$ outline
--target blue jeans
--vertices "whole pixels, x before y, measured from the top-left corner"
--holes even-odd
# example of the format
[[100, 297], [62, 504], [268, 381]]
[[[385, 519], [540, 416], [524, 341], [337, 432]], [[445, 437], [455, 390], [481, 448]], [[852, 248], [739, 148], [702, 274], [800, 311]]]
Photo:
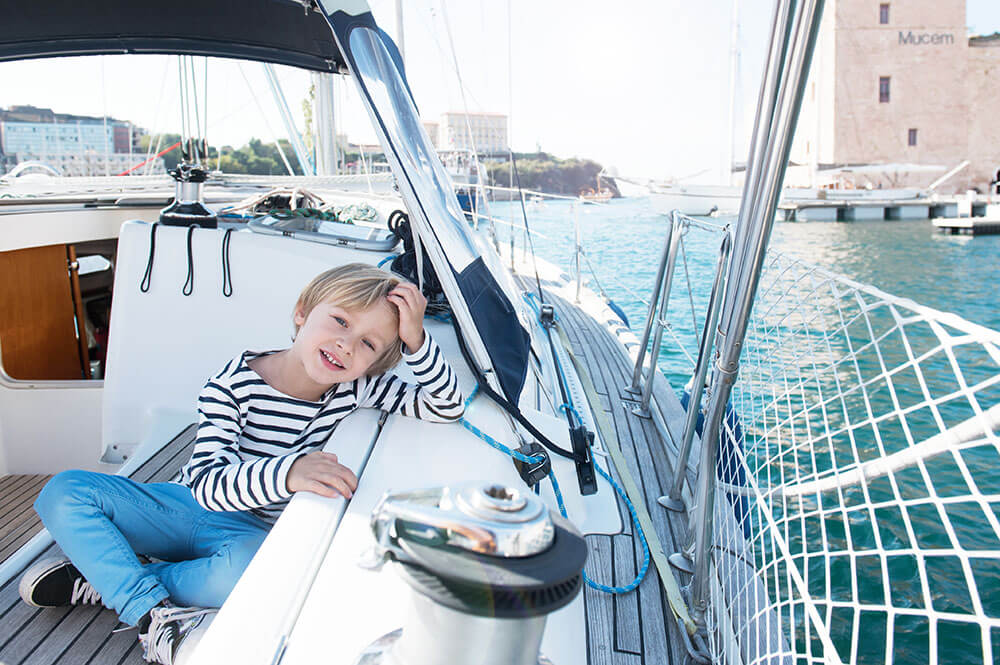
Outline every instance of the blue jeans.
[[[104, 604], [117, 612], [121, 621], [133, 625], [154, 606], [168, 597], [177, 605], [220, 608], [265, 538], [272, 525], [246, 512], [210, 512], [197, 503], [188, 487], [172, 483], [141, 484], [124, 477], [72, 469], [54, 476], [44, 487], [34, 506], [48, 530], [71, 561], [102, 597]], [[136, 552], [160, 560], [144, 565], [138, 560]]]

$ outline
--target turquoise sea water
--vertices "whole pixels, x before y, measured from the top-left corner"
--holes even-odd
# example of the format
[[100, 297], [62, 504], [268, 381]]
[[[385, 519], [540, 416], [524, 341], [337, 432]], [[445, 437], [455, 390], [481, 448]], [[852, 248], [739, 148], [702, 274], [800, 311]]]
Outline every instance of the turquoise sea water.
[[[827, 222], [776, 222], [770, 247], [851, 278], [940, 311], [955, 313], [969, 321], [1000, 331], [1000, 235], [975, 237], [943, 235], [928, 220], [833, 223]], [[654, 211], [646, 198], [614, 200], [606, 204], [578, 206], [581, 240], [601, 287], [625, 310], [634, 329], [641, 329], [647, 308], [633, 293], [648, 299], [667, 229], [668, 218]], [[574, 247], [573, 202], [549, 201], [539, 207], [528, 206], [527, 212], [537, 254], [571, 273]], [[686, 238], [688, 277], [692, 286], [696, 312], [704, 312], [716, 260], [717, 240], [707, 233], [691, 232]], [[686, 276], [681, 262], [675, 278], [670, 311], [675, 330], [692, 344], [691, 306], [686, 300]], [[522, 225], [520, 205], [495, 202], [490, 205], [495, 218]], [[504, 225], [496, 226], [502, 243], [513, 233], [517, 248], [524, 246], [524, 232]], [[687, 374], [669, 353], [663, 359], [667, 373]], [[719, 223], [736, 222], [731, 216], [710, 220]], [[591, 272], [584, 264], [584, 276], [593, 280]]]
[[[911, 352], [931, 354], [921, 364], [931, 396], [941, 402], [930, 409], [919, 378], [907, 371], [886, 377], [885, 368], [907, 363], [906, 346], [893, 335], [894, 313], [883, 307], [863, 316], [864, 302], [850, 293], [841, 298], [774, 270], [771, 288], [805, 295], [794, 310], [771, 312], [748, 337], [741, 380], [748, 384], [737, 405], [747, 430], [747, 459], [760, 485], [873, 458], [881, 445], [889, 453], [926, 438], [971, 416], [967, 399], [944, 397], [956, 387], [947, 353], [932, 352], [939, 339], [923, 324], [906, 325]], [[856, 488], [839, 497], [826, 493], [816, 505], [777, 506], [770, 513], [785, 525], [787, 541], [794, 552], [837, 551], [845, 556], [803, 557], [798, 563], [815, 596], [876, 607], [921, 608], [929, 601], [934, 611], [969, 613], [974, 610], [956, 548], [972, 553], [969, 563], [985, 614], [1000, 618], [1000, 562], [976, 551], [1000, 551], [988, 522], [1000, 517], [1000, 504], [984, 505], [963, 497], [1000, 494], [996, 471], [1000, 458], [991, 445], [964, 450], [961, 458], [974, 477], [973, 488], [950, 456], [939, 456], [926, 463], [926, 476], [914, 468], [896, 474], [896, 488], [884, 479], [871, 482], [865, 497]], [[913, 221], [826, 223], [776, 223], [770, 247], [860, 282], [994, 330], [1000, 330], [1000, 236], [958, 237], [941, 235], [927, 220]], [[599, 285], [628, 315], [633, 331], [641, 332], [648, 308], [639, 298], [648, 298], [669, 223], [643, 199], [622, 199], [598, 206], [551, 201], [527, 211], [536, 254], [572, 273], [575, 214], [579, 219], [581, 242], [591, 262], [582, 268], [595, 291]], [[677, 347], [696, 353], [696, 330], [701, 331], [717, 255], [719, 236], [692, 229], [685, 237], [683, 259], [678, 263], [667, 316], [674, 336], [666, 335], [658, 363], [679, 392], [691, 374], [691, 362]], [[884, 611], [862, 612], [858, 618], [850, 608], [831, 607], [828, 623], [842, 659], [863, 663], [925, 663], [933, 659], [930, 622], [918, 615], [899, 615], [890, 622]], [[982, 663], [984, 641], [992, 646], [995, 661], [1000, 661], [1000, 629], [985, 636], [968, 623], [937, 622], [937, 662]], [[997, 364], [971, 344], [954, 351], [969, 384], [994, 376]], [[856, 321], [832, 342], [816, 332], [815, 312]], [[810, 454], [775, 455], [768, 441], [803, 439], [803, 431], [809, 431]], [[911, 408], [906, 417], [874, 422], [858, 392], [848, 390], [860, 382], [867, 383], [867, 400], [875, 414]], [[493, 203], [493, 216], [521, 226], [520, 205]], [[908, 547], [910, 528], [930, 555], [923, 560], [925, 576]], [[1000, 388], [989, 388], [976, 395], [984, 409], [1000, 400]], [[936, 495], [953, 500], [941, 512], [926, 501], [929, 484]], [[807, 513], [826, 510], [827, 498], [847, 506], [842, 512], [826, 512], [824, 522]], [[802, 618], [795, 612], [788, 632], [803, 636]], [[512, 227], [499, 225], [500, 241], [509, 243]], [[851, 349], [860, 350], [850, 364], [836, 361]], [[515, 246], [524, 247], [524, 232], [514, 229]], [[887, 630], [892, 630], [892, 654], [885, 653]], [[845, 399], [829, 400], [835, 390], [846, 393]], [[763, 527], [751, 516], [751, 534]], [[767, 550], [766, 543], [756, 543], [757, 554]], [[768, 402], [774, 393], [788, 396]], [[880, 344], [864, 346], [873, 336]], [[897, 495], [905, 506], [892, 505]], [[861, 628], [854, 639], [855, 619]], [[881, 550], [889, 556], [867, 555]], [[806, 408], [827, 401], [823, 408]]]

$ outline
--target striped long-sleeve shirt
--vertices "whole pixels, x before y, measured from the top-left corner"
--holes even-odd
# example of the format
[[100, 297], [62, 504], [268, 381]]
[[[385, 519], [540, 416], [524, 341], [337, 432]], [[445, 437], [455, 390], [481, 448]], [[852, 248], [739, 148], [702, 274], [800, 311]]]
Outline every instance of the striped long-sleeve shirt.
[[338, 422], [359, 407], [369, 407], [431, 421], [445, 422], [457, 420], [463, 415], [463, 399], [455, 376], [436, 343], [425, 333], [425, 342], [416, 352], [403, 356], [418, 381], [418, 385], [409, 384], [389, 373], [335, 385], [317, 402], [293, 398], [271, 387], [248, 365], [248, 361], [269, 352], [245, 352], [232, 360], [215, 376], [208, 381], [199, 398], [199, 426], [191, 459], [183, 469], [180, 482], [190, 487], [197, 502], [210, 511], [248, 511], [270, 522], [275, 521], [292, 496], [285, 479], [293, 463], [302, 456], [321, 449]]

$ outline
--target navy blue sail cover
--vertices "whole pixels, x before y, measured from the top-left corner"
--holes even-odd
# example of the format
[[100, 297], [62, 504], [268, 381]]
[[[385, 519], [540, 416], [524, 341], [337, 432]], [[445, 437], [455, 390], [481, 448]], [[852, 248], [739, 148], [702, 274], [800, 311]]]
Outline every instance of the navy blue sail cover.
[[413, 215], [421, 216], [434, 238], [423, 238], [423, 243], [435, 242], [446, 251], [447, 265], [434, 265], [438, 275], [452, 273], [461, 293], [446, 293], [453, 305], [458, 296], [465, 302], [475, 329], [461, 328], [464, 336], [477, 335], [486, 350], [491, 366], [478, 369], [494, 372], [507, 399], [516, 406], [525, 380], [529, 358], [530, 336], [519, 321], [516, 310], [490, 270], [498, 261], [491, 251], [484, 251], [478, 239], [471, 233], [448, 176], [420, 121], [412, 95], [404, 76], [398, 51], [388, 36], [378, 28], [370, 12], [351, 15], [343, 11], [332, 11], [329, 16], [340, 50], [345, 56], [399, 185], [400, 192]]
[[481, 257], [456, 275], [457, 281], [504, 392], [510, 402], [516, 405], [526, 377], [530, 344], [530, 335], [519, 323], [515, 310]]
[[293, 0], [172, 0], [168, 2], [154, 2], [111, 0], [49, 0], [34, 2], [0, 2], [0, 61], [30, 58], [132, 53], [196, 55], [256, 60], [324, 72], [338, 72], [343, 60], [324, 14]]

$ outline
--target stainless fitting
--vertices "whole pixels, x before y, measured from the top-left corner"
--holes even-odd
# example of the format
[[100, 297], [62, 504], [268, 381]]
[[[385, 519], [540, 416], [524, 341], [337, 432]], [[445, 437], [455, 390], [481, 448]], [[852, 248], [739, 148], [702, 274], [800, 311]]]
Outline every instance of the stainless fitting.
[[381, 499], [373, 512], [371, 526], [376, 542], [372, 568], [381, 565], [391, 553], [400, 554], [399, 538], [407, 538], [438, 547], [456, 549], [504, 558], [533, 556], [552, 546], [555, 530], [549, 512], [543, 502], [533, 494], [499, 484], [471, 484], [454, 488], [447, 487], [396, 493], [388, 492]]

